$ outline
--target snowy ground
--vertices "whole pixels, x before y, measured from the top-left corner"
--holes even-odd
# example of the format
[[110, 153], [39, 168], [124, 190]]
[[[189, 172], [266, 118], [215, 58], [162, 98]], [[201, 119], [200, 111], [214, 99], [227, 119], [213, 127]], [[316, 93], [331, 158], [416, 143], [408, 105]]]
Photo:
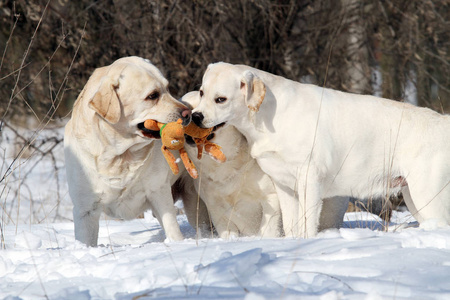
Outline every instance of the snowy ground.
[[[416, 227], [408, 212], [396, 213], [388, 231], [381, 231], [380, 221], [374, 216], [366, 213], [350, 213], [346, 215], [346, 228], [322, 233], [311, 239], [263, 239], [252, 237], [229, 240], [213, 239], [196, 239], [194, 231], [183, 216], [179, 216], [179, 222], [186, 239], [180, 242], [165, 242], [163, 233], [157, 221], [147, 212], [145, 218], [127, 222], [102, 219], [99, 243], [105, 245], [97, 248], [88, 248], [74, 240], [70, 201], [67, 194], [60, 148], [55, 148], [55, 158], [46, 155], [34, 169], [28, 172], [39, 154], [20, 166], [21, 176], [17, 169], [7, 184], [0, 185], [1, 201], [0, 299], [235, 299], [259, 300], [268, 299], [450, 299], [450, 228], [436, 229], [432, 225]], [[2, 176], [11, 160], [6, 158], [2, 171]], [[20, 180], [27, 174], [26, 180]]]
[[[88, 248], [73, 240], [73, 223], [55, 223], [32, 225], [20, 225], [16, 235], [15, 226], [9, 225], [5, 229], [5, 249], [0, 251], [0, 298], [13, 296], [25, 299], [244, 299], [450, 299], [450, 229], [430, 230], [418, 228], [405, 228], [392, 232], [373, 231], [367, 228], [348, 228], [323, 233], [312, 239], [263, 239], [252, 237], [232, 240], [206, 239], [195, 240], [194, 232], [183, 216], [179, 218], [183, 232], [188, 238], [181, 242], [164, 242], [164, 236], [156, 220], [146, 213], [146, 218], [127, 222], [103, 220], [101, 225], [100, 240], [106, 247]], [[347, 217], [360, 219], [362, 214], [351, 214]]]

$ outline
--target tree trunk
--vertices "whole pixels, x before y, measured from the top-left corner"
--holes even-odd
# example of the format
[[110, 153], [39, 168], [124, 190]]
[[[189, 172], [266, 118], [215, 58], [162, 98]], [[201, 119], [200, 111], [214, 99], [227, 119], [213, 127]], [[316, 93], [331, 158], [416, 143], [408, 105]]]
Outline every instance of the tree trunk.
[[361, 0], [341, 0], [347, 22], [347, 56], [346, 65], [347, 63], [346, 77], [344, 81], [348, 91], [356, 93], [371, 93], [370, 78], [370, 70], [368, 57], [367, 40], [366, 33], [363, 24], [362, 16], [363, 4]]

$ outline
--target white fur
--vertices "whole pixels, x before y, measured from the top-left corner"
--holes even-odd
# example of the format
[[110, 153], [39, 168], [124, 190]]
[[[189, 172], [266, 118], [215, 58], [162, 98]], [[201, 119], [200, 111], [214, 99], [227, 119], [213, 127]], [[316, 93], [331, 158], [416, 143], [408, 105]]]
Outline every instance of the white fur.
[[[196, 220], [197, 208], [196, 201], [201, 199], [207, 207], [207, 212], [200, 207], [200, 226], [208, 228], [208, 223], [205, 219], [205, 214], [209, 213], [215, 228], [220, 237], [259, 235], [263, 237], [276, 237], [282, 235], [281, 213], [278, 199], [274, 185], [269, 176], [264, 173], [254, 159], [250, 156], [248, 143], [243, 135], [233, 126], [225, 126], [214, 130], [214, 137], [210, 141], [220, 145], [227, 159], [225, 163], [218, 163], [205, 153], [200, 161], [197, 158], [197, 148], [192, 145], [185, 145], [186, 150], [201, 172], [201, 178], [193, 181], [187, 173], [183, 174], [184, 185], [184, 191], [181, 196], [185, 204], [186, 212], [190, 220]], [[320, 230], [340, 227], [348, 204], [348, 196], [340, 199], [325, 199], [320, 220]], [[181, 101], [190, 105], [194, 108], [198, 105], [200, 99], [199, 92], [191, 92], [182, 97]], [[193, 193], [187, 189], [195, 189], [198, 194]]]
[[[204, 94], [199, 105], [193, 112], [202, 112], [204, 118], [202, 122], [204, 127], [211, 127], [224, 122], [234, 126], [245, 136], [250, 146], [252, 157], [256, 159], [261, 169], [271, 177], [276, 187], [282, 212], [284, 229], [287, 235], [310, 237], [317, 233], [321, 203], [320, 199], [337, 196], [352, 196], [363, 198], [388, 195], [399, 191], [401, 179], [405, 178], [407, 183], [402, 189], [408, 208], [419, 222], [435, 218], [443, 224], [450, 224], [450, 118], [428, 109], [371, 96], [345, 93], [312, 85], [302, 84], [246, 66], [217, 63], [209, 66], [204, 76], [201, 90]], [[214, 101], [219, 97], [224, 97], [228, 100], [220, 104]], [[265, 96], [262, 90], [261, 83], [265, 86]], [[261, 93], [265, 99], [260, 103]]]
[[[66, 169], [70, 195], [74, 205], [75, 238], [91, 247], [97, 245], [100, 212], [103, 211], [111, 216], [127, 219], [133, 218], [151, 207], [169, 239], [178, 240], [183, 238], [176, 220], [176, 214], [171, 193], [171, 184], [177, 179], [172, 174], [161, 153], [161, 141], [143, 136], [137, 125], [148, 119], [155, 119], [161, 122], [175, 121], [187, 108], [168, 93], [168, 83], [157, 68], [147, 61], [137, 57], [127, 57], [115, 61], [112, 65], [95, 70], [75, 103], [71, 119], [66, 126], [64, 140]], [[155, 91], [159, 91], [160, 95], [158, 100], [149, 100], [145, 98]]]
[[[278, 200], [274, 186], [270, 178], [260, 169], [255, 160], [251, 158], [245, 137], [232, 126], [217, 129], [214, 133], [214, 137], [211, 141], [222, 147], [222, 150], [226, 157], [226, 162], [220, 163], [212, 159], [208, 154], [204, 153], [201, 160], [197, 160], [197, 147], [193, 145], [186, 145], [185, 147], [190, 157], [201, 173], [201, 179], [195, 180], [194, 185], [196, 190], [205, 203], [215, 228], [220, 237], [225, 238], [232, 236], [244, 236], [259, 235], [265, 237], [276, 237], [281, 235], [281, 215]], [[193, 107], [197, 107], [198, 92], [191, 92], [182, 97], [181, 101], [188, 103]]]

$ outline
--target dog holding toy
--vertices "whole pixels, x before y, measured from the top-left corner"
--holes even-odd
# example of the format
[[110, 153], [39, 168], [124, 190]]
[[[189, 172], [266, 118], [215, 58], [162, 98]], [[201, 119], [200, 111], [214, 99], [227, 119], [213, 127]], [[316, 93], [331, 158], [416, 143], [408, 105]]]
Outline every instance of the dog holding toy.
[[198, 172], [195, 166], [189, 157], [184, 147], [185, 139], [184, 135], [186, 134], [192, 137], [197, 146], [198, 152], [198, 159], [201, 159], [203, 150], [211, 156], [215, 160], [219, 162], [225, 162], [226, 158], [222, 151], [220, 146], [207, 140], [207, 137], [212, 133], [212, 129], [204, 129], [197, 126], [192, 122], [185, 127], [183, 127], [181, 118], [175, 122], [165, 123], [161, 123], [151, 119], [149, 119], [144, 122], [144, 127], [150, 130], [156, 131], [160, 131], [162, 145], [161, 150], [170, 168], [174, 174], [179, 174], [179, 169], [175, 157], [169, 150], [178, 150], [180, 154], [180, 157], [186, 169], [192, 178], [198, 178]]

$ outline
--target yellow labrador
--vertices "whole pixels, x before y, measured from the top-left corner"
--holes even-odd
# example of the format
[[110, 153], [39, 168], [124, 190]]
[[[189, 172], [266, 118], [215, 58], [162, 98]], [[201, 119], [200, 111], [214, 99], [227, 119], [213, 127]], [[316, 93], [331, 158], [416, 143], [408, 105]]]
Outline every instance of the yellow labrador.
[[337, 196], [355, 196], [359, 198], [388, 195], [402, 190], [408, 208], [419, 222], [430, 221], [442, 224], [450, 224], [450, 117], [439, 114], [431, 110], [372, 96], [345, 93], [312, 85], [299, 83], [246, 66], [217, 63], [209, 65], [204, 75], [200, 92], [201, 100], [193, 114], [193, 121], [204, 127], [211, 127], [224, 123], [235, 126], [246, 138], [249, 144], [251, 156], [256, 159], [262, 170], [270, 176], [275, 185], [280, 203], [284, 229], [287, 235], [309, 237], [314, 236], [317, 232], [322, 203], [320, 199]]
[[64, 141], [66, 169], [70, 195], [74, 206], [75, 238], [90, 246], [97, 246], [100, 213], [102, 211], [111, 216], [126, 219], [134, 218], [145, 210], [151, 208], [165, 231], [167, 238], [178, 241], [183, 238], [176, 220], [176, 214], [171, 193], [171, 185], [178, 179], [173, 176], [162, 155], [159, 132], [146, 130], [142, 124], [147, 118], [166, 123], [182, 118], [186, 125], [190, 120], [190, 110], [168, 93], [168, 82], [157, 68], [147, 60], [137, 57], [126, 57], [117, 60], [109, 66], [96, 69], [79, 96], [74, 106], [71, 120], [66, 124]]

